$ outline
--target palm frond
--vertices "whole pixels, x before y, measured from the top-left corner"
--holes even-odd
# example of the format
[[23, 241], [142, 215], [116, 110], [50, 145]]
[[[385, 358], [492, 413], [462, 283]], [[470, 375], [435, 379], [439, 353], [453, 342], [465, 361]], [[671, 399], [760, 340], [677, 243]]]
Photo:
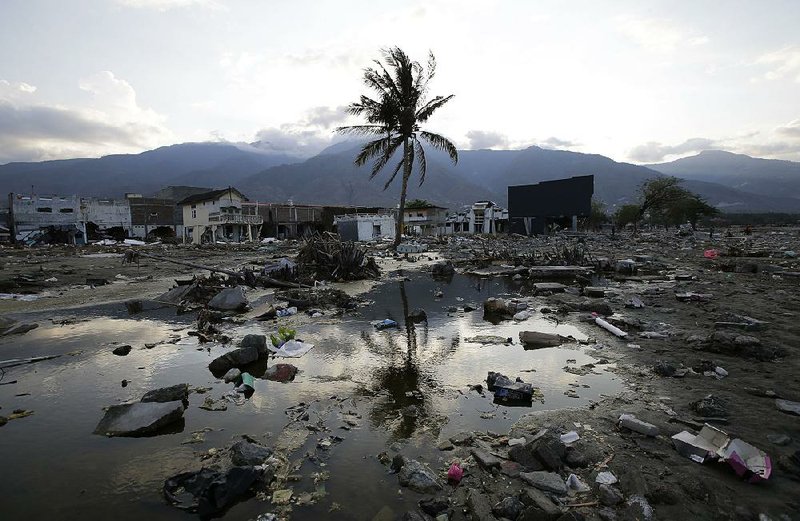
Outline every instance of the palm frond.
[[336, 127], [335, 132], [344, 134], [361, 135], [375, 135], [386, 134], [386, 128], [381, 125], [354, 125], [350, 126]]
[[396, 177], [401, 168], [403, 168], [405, 164], [406, 158], [404, 155], [399, 162], [398, 162], [389, 178], [385, 183], [383, 189], [385, 192], [388, 188]]
[[[387, 141], [379, 156], [378, 153], [373, 153], [370, 157], [378, 156], [378, 157], [373, 163], [370, 175], [370, 179], [376, 177], [389, 161], [403, 141], [402, 137], [388, 136], [390, 137], [385, 138]], [[364, 153], [364, 148], [357, 158], [357, 161]], [[361, 163], [362, 164], [366, 163], [366, 159]]]
[[416, 117], [419, 122], [424, 122], [428, 120], [433, 113], [453, 98], [455, 96], [451, 94], [447, 96], [436, 96], [416, 112]]
[[420, 141], [415, 137], [413, 140], [413, 146], [416, 153], [419, 157], [418, 162], [419, 167], [420, 179], [419, 186], [422, 186], [425, 180], [426, 173], [427, 167], [426, 158], [424, 150]]
[[392, 136], [389, 135], [369, 142], [364, 145], [354, 161], [357, 166], [362, 166], [373, 157], [379, 156], [383, 155], [390, 145], [392, 140]]
[[448, 154], [453, 164], [457, 164], [458, 158], [458, 152], [454, 144], [444, 137], [434, 133], [425, 131], [421, 131], [419, 135], [432, 146], [437, 149], [444, 151]]

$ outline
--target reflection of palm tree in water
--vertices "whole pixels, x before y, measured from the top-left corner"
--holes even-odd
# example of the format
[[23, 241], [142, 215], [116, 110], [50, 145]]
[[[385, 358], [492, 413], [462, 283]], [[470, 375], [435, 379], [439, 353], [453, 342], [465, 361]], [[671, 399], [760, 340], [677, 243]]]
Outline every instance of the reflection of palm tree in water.
[[445, 342], [439, 349], [430, 350], [427, 342], [428, 334], [427, 321], [421, 329], [422, 344], [418, 346], [417, 325], [408, 318], [410, 310], [404, 281], [399, 282], [406, 340], [405, 353], [395, 341], [397, 336], [388, 330], [374, 335], [366, 334], [362, 336], [369, 350], [385, 359], [386, 364], [373, 371], [374, 390], [378, 393], [373, 403], [369, 414], [372, 425], [388, 429], [393, 438], [408, 438], [421, 428], [434, 413], [431, 401], [431, 396], [438, 386], [433, 370], [441, 359], [450, 356], [453, 351], [454, 343]]

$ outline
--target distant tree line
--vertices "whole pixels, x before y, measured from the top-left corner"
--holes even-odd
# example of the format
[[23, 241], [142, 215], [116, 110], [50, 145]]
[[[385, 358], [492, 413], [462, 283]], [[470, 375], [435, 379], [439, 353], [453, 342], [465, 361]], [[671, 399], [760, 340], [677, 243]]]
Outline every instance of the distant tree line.
[[651, 225], [676, 226], [689, 223], [695, 229], [701, 219], [714, 217], [720, 214], [719, 210], [706, 202], [704, 198], [679, 185], [681, 180], [674, 177], [660, 177], [646, 182], [639, 189], [637, 203], [620, 206], [613, 215], [608, 215], [605, 205], [599, 201], [593, 200], [589, 221], [589, 225], [595, 228], [604, 223], [611, 221], [615, 226], [622, 228], [630, 224], [636, 228], [642, 221]]

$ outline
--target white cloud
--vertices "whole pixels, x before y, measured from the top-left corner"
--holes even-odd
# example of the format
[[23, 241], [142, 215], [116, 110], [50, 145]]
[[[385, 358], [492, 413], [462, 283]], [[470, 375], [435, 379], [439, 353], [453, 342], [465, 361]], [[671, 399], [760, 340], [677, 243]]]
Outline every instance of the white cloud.
[[778, 127], [776, 130], [777, 133], [794, 139], [800, 139], [800, 119], [796, 119], [783, 126]]
[[667, 19], [647, 18], [628, 16], [617, 17], [617, 27], [622, 33], [647, 50], [659, 53], [670, 53], [681, 47], [687, 47], [703, 45], [709, 42], [709, 38], [703, 35], [690, 33], [676, 26], [672, 21]]
[[762, 78], [766, 80], [776, 80], [788, 77], [794, 81], [800, 83], [800, 47], [796, 46], [789, 46], [778, 50], [763, 54], [756, 60], [757, 64], [768, 67], [768, 70], [763, 74]]
[[0, 100], [18, 99], [33, 93], [37, 90], [37, 87], [23, 82], [15, 82], [13, 83], [7, 80], [0, 79]]
[[581, 144], [577, 142], [569, 140], [559, 138], [552, 136], [545, 140], [540, 143], [540, 145], [546, 148], [573, 148], [581, 146]]
[[81, 80], [78, 87], [89, 95], [88, 103], [66, 106], [43, 102], [37, 98], [36, 88], [26, 83], [13, 84], [5, 80], [0, 80], [0, 162], [40, 160], [75, 157], [97, 156], [113, 152], [136, 152], [171, 142], [175, 138], [164, 125], [164, 117], [152, 110], [139, 106], [132, 86], [109, 71], [103, 71]]
[[675, 156], [695, 153], [715, 147], [715, 141], [707, 138], [691, 138], [677, 145], [666, 145], [656, 142], [649, 142], [635, 147], [630, 151], [629, 156], [634, 161], [645, 163], [652, 163], [659, 162], [670, 156]]
[[285, 123], [278, 126], [260, 129], [255, 136], [256, 141], [255, 145], [262, 149], [300, 157], [309, 157], [318, 153], [335, 142], [345, 139], [333, 131], [333, 127], [345, 124], [348, 118], [346, 107], [342, 106], [335, 107], [319, 106], [308, 109], [299, 121], [292, 123]]
[[509, 137], [502, 133], [494, 131], [471, 130], [466, 133], [468, 141], [468, 148], [473, 150], [488, 149], [507, 149], [510, 144]]
[[154, 9], [160, 11], [166, 11], [175, 8], [182, 8], [198, 6], [219, 9], [225, 7], [216, 0], [117, 0], [117, 3], [129, 7], [137, 8]]

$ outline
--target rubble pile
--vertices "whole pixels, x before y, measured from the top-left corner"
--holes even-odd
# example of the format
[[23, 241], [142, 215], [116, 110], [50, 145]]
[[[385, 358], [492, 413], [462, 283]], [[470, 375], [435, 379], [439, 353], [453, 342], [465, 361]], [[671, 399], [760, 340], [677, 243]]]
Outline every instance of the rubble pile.
[[380, 276], [380, 270], [374, 259], [368, 255], [366, 248], [353, 242], [341, 241], [338, 237], [331, 234], [315, 234], [306, 238], [298, 254], [297, 260], [303, 279], [312, 280], [349, 281], [376, 278]]

